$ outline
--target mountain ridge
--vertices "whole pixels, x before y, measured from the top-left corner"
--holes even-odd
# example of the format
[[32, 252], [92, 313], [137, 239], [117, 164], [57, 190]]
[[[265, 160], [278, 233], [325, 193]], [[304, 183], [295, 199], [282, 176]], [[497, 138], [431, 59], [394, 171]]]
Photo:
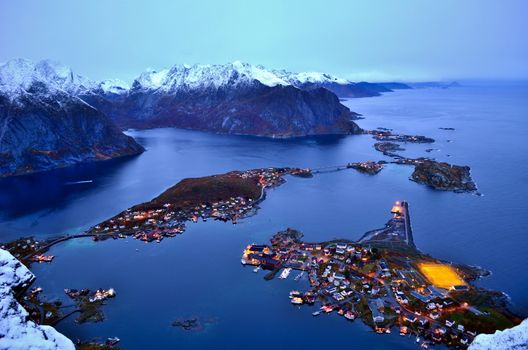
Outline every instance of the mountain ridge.
[[14, 60], [0, 67], [0, 177], [25, 174], [67, 166], [83, 162], [104, 160], [141, 153], [145, 150], [130, 137], [124, 134], [102, 113], [78, 95], [94, 87], [90, 81], [73, 73], [69, 68], [47, 61], [42, 61], [34, 64], [26, 60]]

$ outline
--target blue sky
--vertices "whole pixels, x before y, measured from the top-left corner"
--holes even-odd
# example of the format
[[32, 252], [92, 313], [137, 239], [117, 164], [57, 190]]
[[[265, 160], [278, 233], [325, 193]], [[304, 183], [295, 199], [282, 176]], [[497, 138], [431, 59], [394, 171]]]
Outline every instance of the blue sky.
[[130, 81], [147, 67], [164, 68], [176, 63], [222, 63], [239, 60], [274, 68], [284, 68], [295, 71], [323, 71], [359, 80], [512, 79], [528, 79], [528, 20], [528, 1], [501, 0], [383, 1], [310, 1], [306, 0], [262, 1], [121, 1], [101, 0], [79, 1], [66, 0], [56, 1], [5, 0], [0, 2], [0, 63], [19, 56], [35, 60], [50, 58], [69, 65], [77, 72], [94, 79], [119, 78]]

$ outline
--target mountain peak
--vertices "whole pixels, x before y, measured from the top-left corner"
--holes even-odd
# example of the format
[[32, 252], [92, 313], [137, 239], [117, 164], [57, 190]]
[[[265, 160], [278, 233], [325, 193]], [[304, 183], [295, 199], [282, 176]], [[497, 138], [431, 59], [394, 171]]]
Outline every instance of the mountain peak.
[[0, 67], [0, 90], [12, 93], [19, 93], [27, 90], [35, 83], [42, 83], [51, 91], [60, 90], [75, 94], [89, 89], [96, 85], [95, 83], [86, 78], [76, 74], [69, 67], [52, 60], [42, 60], [35, 63], [26, 59], [17, 58], [9, 61]]
[[223, 86], [232, 85], [250, 84], [256, 81], [268, 86], [285, 85], [290, 85], [289, 83], [278, 77], [275, 73], [260, 66], [253, 65], [239, 61], [225, 64], [211, 64], [175, 65], [168, 69], [158, 71], [149, 69], [142, 73], [134, 82], [134, 87], [148, 89], [160, 89], [164, 91], [173, 91], [181, 89], [218, 88]]

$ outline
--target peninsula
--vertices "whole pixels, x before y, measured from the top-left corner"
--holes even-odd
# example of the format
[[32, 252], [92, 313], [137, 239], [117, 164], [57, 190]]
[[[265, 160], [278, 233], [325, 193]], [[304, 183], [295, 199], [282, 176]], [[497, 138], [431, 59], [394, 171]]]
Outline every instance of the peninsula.
[[293, 270], [299, 270], [296, 281], [306, 275], [309, 282], [307, 290], [302, 292], [296, 290], [289, 292], [292, 305], [317, 305], [312, 316], [335, 311], [348, 320], [360, 319], [378, 333], [391, 333], [394, 329], [402, 336], [414, 336], [423, 349], [432, 344], [441, 343], [454, 348], [466, 348], [478, 334], [509, 328], [520, 323], [522, 319], [509, 310], [507, 299], [502, 293], [476, 287], [472, 282], [489, 273], [479, 268], [451, 263], [434, 258], [420, 251], [414, 245], [408, 202], [396, 202], [391, 211], [392, 216], [385, 227], [367, 232], [357, 241], [339, 240], [317, 243], [302, 242], [302, 233], [290, 228], [272, 236], [270, 245], [249, 244], [243, 253], [241, 261], [243, 265], [252, 265], [271, 270], [264, 279], [271, 279], [280, 272], [280, 278], [287, 278]]

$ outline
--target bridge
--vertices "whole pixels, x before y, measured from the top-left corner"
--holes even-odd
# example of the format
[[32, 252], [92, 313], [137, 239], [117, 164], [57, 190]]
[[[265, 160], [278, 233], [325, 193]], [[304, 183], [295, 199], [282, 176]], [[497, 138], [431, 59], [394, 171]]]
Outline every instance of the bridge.
[[348, 169], [348, 164], [344, 164], [346, 165], [339, 165], [327, 166], [316, 168], [312, 168], [310, 169], [312, 174], [325, 173], [335, 172]]

